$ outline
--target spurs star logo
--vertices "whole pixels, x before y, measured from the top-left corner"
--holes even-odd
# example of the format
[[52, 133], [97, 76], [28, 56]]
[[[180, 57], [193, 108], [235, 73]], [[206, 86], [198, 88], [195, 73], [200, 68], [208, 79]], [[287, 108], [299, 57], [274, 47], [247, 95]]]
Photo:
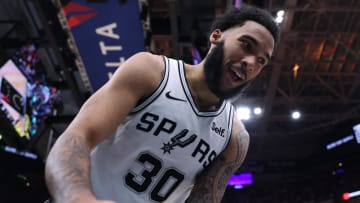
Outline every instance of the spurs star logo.
[[[164, 154], [168, 153], [170, 154], [173, 149], [174, 151], [174, 147], [176, 146], [180, 146], [182, 148], [183, 148], [195, 141], [197, 135], [194, 134], [192, 135], [188, 138], [184, 140], [184, 139], [183, 138], [185, 137], [189, 130], [185, 129], [179, 133], [173, 137], [172, 137], [170, 142], [164, 143], [163, 142], [163, 147], [160, 148], [162, 149]], [[182, 138], [183, 140], [181, 140]]]
[[169, 153], [170, 154], [172, 149], [173, 151], [174, 149], [174, 145], [170, 142], [166, 143], [163, 143], [164, 146], [160, 149], [162, 149], [164, 154]]

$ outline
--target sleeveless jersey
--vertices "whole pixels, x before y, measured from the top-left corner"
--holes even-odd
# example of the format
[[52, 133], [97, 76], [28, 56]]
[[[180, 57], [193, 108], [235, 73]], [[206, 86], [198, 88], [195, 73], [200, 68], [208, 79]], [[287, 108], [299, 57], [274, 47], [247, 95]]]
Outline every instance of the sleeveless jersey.
[[95, 195], [100, 199], [108, 199], [123, 203], [136, 203], [155, 202], [180, 203], [185, 202], [191, 191], [197, 175], [205, 169], [225, 148], [229, 141], [231, 132], [234, 107], [230, 102], [224, 101], [218, 110], [210, 112], [202, 112], [197, 109], [190, 92], [185, 76], [184, 63], [180, 61], [164, 57], [165, 69], [163, 79], [153, 94], [144, 101], [137, 105], [118, 128], [115, 133], [104, 140], [91, 153], [91, 181]]

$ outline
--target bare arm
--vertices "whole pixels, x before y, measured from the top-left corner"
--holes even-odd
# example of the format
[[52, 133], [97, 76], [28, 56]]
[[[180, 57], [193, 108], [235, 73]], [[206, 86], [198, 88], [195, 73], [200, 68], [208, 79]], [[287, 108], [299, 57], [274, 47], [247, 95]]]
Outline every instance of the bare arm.
[[89, 156], [90, 150], [115, 130], [120, 123], [128, 114], [141, 98], [148, 96], [156, 88], [162, 77], [161, 73], [163, 68], [163, 65], [161, 57], [145, 53], [140, 53], [128, 59], [116, 72], [110, 81], [108, 82], [92, 96], [88, 100], [82, 107], [77, 115], [66, 130], [57, 140], [49, 154], [46, 162], [45, 171], [46, 182], [51, 195], [55, 201], [60, 203], [83, 202], [98, 202], [92, 192], [89, 175], [90, 165]]
[[224, 194], [227, 185], [227, 181], [234, 172], [236, 172], [243, 162], [246, 156], [249, 144], [249, 136], [247, 132], [241, 122], [237, 120], [236, 115], [234, 118], [234, 124], [233, 131], [230, 142], [228, 146], [223, 153], [219, 155], [213, 163], [201, 174], [194, 187], [189, 197], [186, 202], [189, 203], [220, 203]]
[[75, 135], [68, 134], [60, 137], [51, 151], [46, 162], [46, 179], [47, 185], [52, 197], [54, 198], [54, 202], [77, 202], [86, 201], [90, 202], [97, 199], [92, 195], [89, 177], [89, 150], [86, 144], [84, 137]]

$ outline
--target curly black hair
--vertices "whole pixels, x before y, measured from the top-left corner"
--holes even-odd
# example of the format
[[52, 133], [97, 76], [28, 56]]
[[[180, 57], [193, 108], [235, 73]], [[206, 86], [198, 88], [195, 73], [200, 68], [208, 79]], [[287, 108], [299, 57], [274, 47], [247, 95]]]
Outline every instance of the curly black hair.
[[280, 33], [280, 29], [278, 25], [275, 21], [272, 15], [267, 11], [263, 9], [253, 6], [246, 4], [242, 4], [240, 8], [232, 7], [229, 9], [222, 15], [215, 19], [211, 26], [210, 33], [216, 29], [220, 29], [222, 31], [238, 26], [242, 26], [245, 22], [249, 20], [254, 21], [262, 25], [269, 30], [273, 37], [276, 44], [278, 42]]

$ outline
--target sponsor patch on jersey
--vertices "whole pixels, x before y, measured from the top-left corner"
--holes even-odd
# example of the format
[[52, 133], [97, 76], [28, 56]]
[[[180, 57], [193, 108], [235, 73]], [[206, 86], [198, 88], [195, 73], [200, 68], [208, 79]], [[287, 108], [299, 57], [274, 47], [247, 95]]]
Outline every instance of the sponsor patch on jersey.
[[225, 137], [225, 128], [224, 128], [220, 126], [216, 126], [218, 125], [214, 122], [212, 122], [211, 126], [211, 130], [216, 133], [216, 134], [222, 136], [220, 137]]

